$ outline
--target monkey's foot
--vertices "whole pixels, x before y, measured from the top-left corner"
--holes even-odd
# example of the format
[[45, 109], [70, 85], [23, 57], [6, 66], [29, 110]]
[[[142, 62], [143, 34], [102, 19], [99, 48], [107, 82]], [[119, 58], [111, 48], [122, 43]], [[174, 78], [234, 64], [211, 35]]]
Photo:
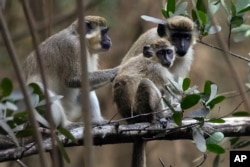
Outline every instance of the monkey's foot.
[[102, 118], [103, 119], [92, 119], [92, 124], [98, 126], [106, 125], [110, 123], [111, 122], [107, 120]]

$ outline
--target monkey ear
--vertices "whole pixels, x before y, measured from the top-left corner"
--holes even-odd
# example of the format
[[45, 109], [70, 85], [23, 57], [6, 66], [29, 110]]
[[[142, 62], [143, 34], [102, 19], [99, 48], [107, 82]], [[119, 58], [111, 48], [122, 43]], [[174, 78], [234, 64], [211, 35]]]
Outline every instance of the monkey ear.
[[143, 56], [149, 58], [153, 56], [150, 45], [147, 45], [143, 47]]
[[165, 24], [158, 24], [157, 31], [158, 35], [161, 37], [167, 36], [166, 35], [166, 29]]

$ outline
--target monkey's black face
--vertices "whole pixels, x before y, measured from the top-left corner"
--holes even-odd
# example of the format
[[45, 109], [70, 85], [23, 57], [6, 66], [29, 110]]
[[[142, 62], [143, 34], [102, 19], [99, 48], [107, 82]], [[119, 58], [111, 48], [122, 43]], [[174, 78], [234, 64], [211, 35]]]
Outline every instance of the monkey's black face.
[[109, 29], [108, 27], [102, 27], [101, 30], [101, 41], [100, 42], [102, 49], [108, 50], [111, 46], [112, 44], [111, 40], [107, 33]]
[[179, 33], [175, 32], [177, 33], [173, 33], [171, 37], [172, 44], [176, 47], [176, 51], [177, 55], [181, 56], [181, 57], [186, 55], [186, 53], [187, 53], [192, 41], [192, 34], [189, 32], [177, 32]]
[[174, 60], [174, 50], [169, 48], [164, 48], [166, 49], [161, 49], [157, 51], [156, 50], [156, 55], [159, 60], [164, 67], [169, 68], [172, 64]]

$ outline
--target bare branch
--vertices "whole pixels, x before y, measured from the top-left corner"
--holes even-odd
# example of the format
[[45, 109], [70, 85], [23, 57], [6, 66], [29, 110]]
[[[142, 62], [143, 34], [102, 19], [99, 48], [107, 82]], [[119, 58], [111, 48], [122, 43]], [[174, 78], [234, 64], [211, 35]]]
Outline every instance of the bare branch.
[[[183, 120], [182, 127], [179, 127], [175, 124], [171, 122], [169, 123], [167, 128], [163, 128], [160, 124], [140, 123], [136, 124], [126, 125], [111, 124], [92, 128], [92, 132], [94, 141], [93, 141], [96, 146], [108, 144], [128, 143], [132, 143], [137, 139], [143, 139], [148, 141], [153, 140], [171, 140], [188, 139], [192, 139], [192, 133], [191, 128], [194, 126], [199, 126], [199, 123], [195, 120]], [[250, 117], [232, 117], [228, 118], [224, 118], [225, 123], [217, 123], [205, 122], [203, 128], [207, 135], [217, 131], [224, 133], [225, 137], [246, 136], [250, 136]], [[10, 139], [6, 137], [5, 138], [1, 137], [0, 140], [0, 162], [19, 159], [30, 155], [37, 154], [38, 150], [34, 141], [29, 139], [19, 148], [15, 147], [14, 143], [10, 144]], [[76, 139], [78, 143], [74, 143], [62, 135], [58, 135], [59, 140], [62, 142], [65, 147], [80, 146], [84, 143], [83, 138], [83, 125], [80, 123], [68, 128], [72, 134]], [[48, 136], [44, 136], [43, 144], [46, 151], [50, 151], [52, 149], [51, 138]], [[4, 142], [7, 140], [9, 142]]]

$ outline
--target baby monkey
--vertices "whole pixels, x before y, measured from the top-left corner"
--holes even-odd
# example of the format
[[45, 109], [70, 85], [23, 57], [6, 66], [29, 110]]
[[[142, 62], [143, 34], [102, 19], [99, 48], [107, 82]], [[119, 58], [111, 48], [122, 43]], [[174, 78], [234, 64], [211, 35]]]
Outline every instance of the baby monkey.
[[[165, 96], [165, 98], [170, 99], [170, 95], [164, 94], [164, 90], [165, 84], [169, 83], [169, 80], [173, 80], [173, 75], [169, 72], [169, 68], [173, 65], [175, 58], [175, 53], [174, 46], [171, 45], [170, 42], [163, 38], [158, 38], [150, 44], [143, 46], [143, 53], [138, 54], [138, 56], [131, 57], [130, 59], [120, 66], [120, 68], [113, 82], [113, 92], [114, 102], [116, 103], [118, 110], [122, 117], [127, 118], [127, 123], [152, 122], [159, 121], [165, 125], [167, 123], [166, 118], [172, 117], [172, 112], [166, 109], [161, 96]], [[135, 143], [133, 144], [132, 167], [145, 167], [146, 163], [145, 146], [146, 142], [142, 140], [135, 140]]]
[[[173, 79], [173, 75], [169, 72], [169, 68], [172, 66], [175, 59], [175, 53], [174, 46], [171, 45], [170, 42], [163, 38], [159, 38], [150, 44], [143, 47], [143, 53], [140, 54], [131, 58], [126, 62], [122, 64], [113, 82], [113, 92], [114, 102], [116, 103], [118, 110], [122, 117], [127, 118], [132, 118], [127, 120], [128, 123], [148, 122], [159, 121], [171, 115], [171, 111], [164, 111], [165, 106], [162, 100], [162, 96], [167, 96], [163, 94], [165, 85], [170, 82], [168, 81]], [[140, 114], [144, 114], [144, 116], [140, 116], [135, 118], [132, 117]], [[156, 114], [149, 114], [154, 113]]]

